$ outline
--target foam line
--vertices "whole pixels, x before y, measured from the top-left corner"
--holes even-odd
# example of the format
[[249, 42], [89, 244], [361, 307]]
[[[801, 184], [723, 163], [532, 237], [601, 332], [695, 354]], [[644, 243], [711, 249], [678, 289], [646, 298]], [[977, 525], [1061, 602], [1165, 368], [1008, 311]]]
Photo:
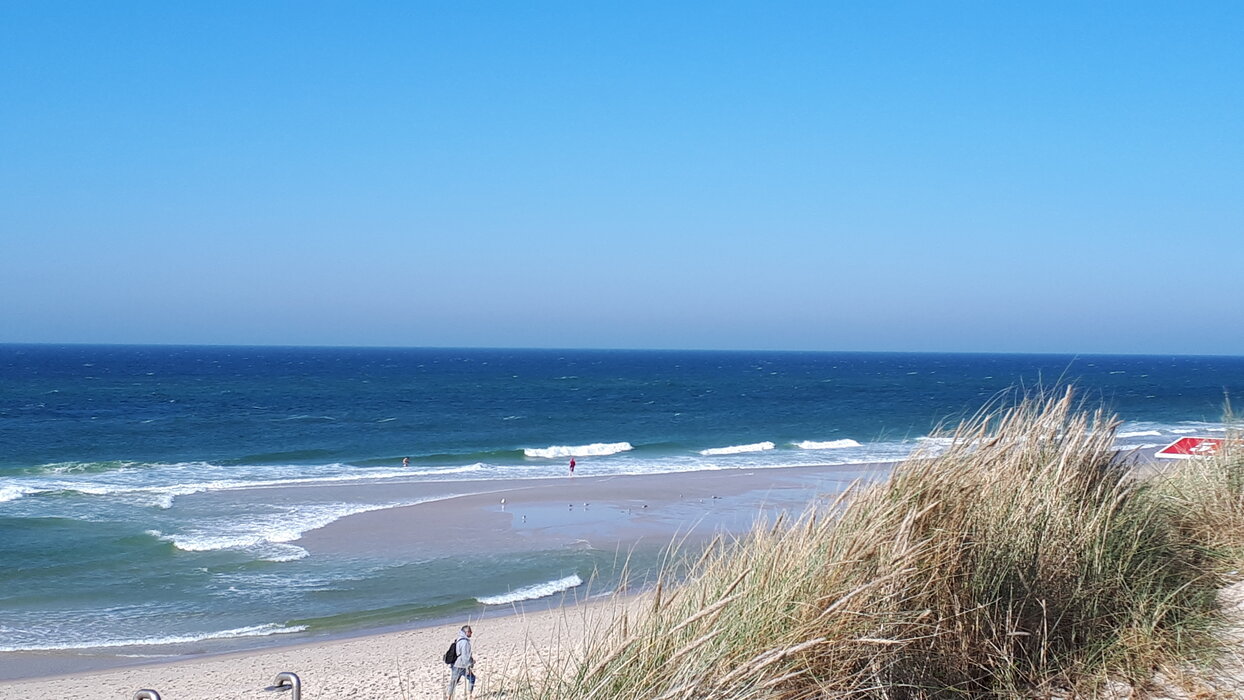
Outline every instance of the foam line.
[[836, 449], [858, 447], [862, 447], [861, 443], [851, 439], [842, 439], [830, 441], [802, 441], [794, 444], [800, 449], [811, 450]]
[[619, 442], [615, 443], [594, 443], [586, 445], [572, 446], [565, 446], [557, 445], [544, 448], [527, 448], [523, 450], [525, 456], [550, 459], [572, 457], [605, 456], [633, 450], [633, 446], [628, 442]]
[[477, 601], [486, 605], [503, 605], [528, 600], [533, 600], [545, 597], [574, 588], [583, 584], [582, 580], [577, 574], [559, 579], [521, 588], [502, 595], [478, 597]]
[[765, 442], [716, 448], [701, 450], [699, 454], [706, 456], [728, 455], [773, 450], [776, 446], [773, 442], [765, 441]]
[[282, 624], [265, 624], [195, 635], [180, 635], [134, 639], [120, 639], [85, 642], [14, 646], [0, 646], [0, 652], [21, 651], [45, 651], [113, 647], [146, 646], [188, 643], [214, 639], [228, 639], [265, 636], [294, 633], [306, 630], [306, 626], [287, 627]]
[[344, 517], [373, 511], [402, 507], [455, 497], [451, 495], [406, 502], [365, 505], [344, 503], [303, 505], [289, 508], [284, 512], [217, 525], [215, 530], [200, 528], [178, 533], [165, 533], [158, 530], [148, 530], [148, 534], [167, 542], [184, 551], [210, 551], [228, 549], [258, 549], [259, 558], [274, 561], [289, 561], [304, 556], [291, 547], [275, 548], [270, 545], [293, 542], [309, 531], [321, 528]]

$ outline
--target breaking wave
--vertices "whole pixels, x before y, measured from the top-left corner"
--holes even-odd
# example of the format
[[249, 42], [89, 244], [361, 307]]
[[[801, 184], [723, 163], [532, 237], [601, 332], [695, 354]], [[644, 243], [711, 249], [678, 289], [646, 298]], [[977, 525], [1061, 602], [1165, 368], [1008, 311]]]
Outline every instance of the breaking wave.
[[705, 456], [727, 455], [765, 451], [775, 449], [775, 443], [768, 441], [758, 443], [706, 449], [698, 453]]
[[206, 551], [237, 549], [250, 551], [259, 559], [274, 561], [289, 561], [306, 556], [298, 546], [285, 544], [297, 540], [307, 532], [321, 528], [344, 517], [379, 510], [402, 507], [451, 497], [452, 496], [406, 502], [364, 505], [343, 503], [306, 505], [291, 507], [279, 512], [227, 522], [205, 523], [182, 532], [168, 533], [150, 529], [147, 534], [167, 542], [184, 551]]
[[830, 441], [802, 441], [794, 444], [797, 448], [809, 450], [838, 449], [856, 447], [861, 447], [862, 444], [852, 439], [842, 439]]
[[323, 465], [321, 474], [305, 475], [293, 468], [261, 467], [248, 478], [199, 479], [165, 484], [143, 484], [139, 478], [159, 478], [166, 481], [173, 481], [188, 473], [207, 477], [214, 473], [225, 475], [229, 470], [207, 463], [182, 463], [166, 465], [152, 465], [138, 478], [129, 478], [115, 471], [88, 481], [74, 481], [63, 478], [26, 478], [24, 484], [11, 484], [0, 487], [0, 502], [16, 499], [29, 494], [50, 493], [75, 493], [90, 496], [112, 496], [133, 497], [143, 504], [165, 509], [171, 508], [176, 498], [199, 493], [297, 485], [370, 482], [423, 476], [440, 477], [481, 472], [487, 467], [482, 463], [439, 469], [404, 469], [400, 468], [359, 470], [340, 464]]
[[628, 442], [619, 442], [615, 443], [594, 443], [586, 445], [572, 446], [552, 446], [545, 448], [526, 448], [522, 451], [526, 457], [553, 459], [557, 458], [595, 456], [605, 456], [633, 450], [633, 446]]
[[180, 635], [134, 639], [109, 639], [94, 641], [68, 642], [53, 644], [39, 644], [8, 646], [0, 646], [0, 652], [23, 651], [48, 651], [93, 648], [165, 645], [197, 642], [206, 640], [257, 637], [294, 633], [305, 631], [308, 627], [300, 625], [289, 627], [279, 624], [270, 623], [196, 635]]
[[1143, 431], [1124, 432], [1116, 434], [1116, 438], [1124, 439], [1125, 438], [1148, 437], [1158, 437], [1162, 435], [1162, 433], [1155, 430], [1145, 430]]
[[517, 589], [503, 595], [478, 597], [477, 601], [486, 605], [500, 605], [542, 598], [574, 588], [583, 584], [582, 580], [577, 574], [559, 579]]
[[5, 502], [15, 500], [31, 493], [36, 493], [40, 490], [22, 486], [5, 485], [7, 486], [0, 486], [0, 502]]

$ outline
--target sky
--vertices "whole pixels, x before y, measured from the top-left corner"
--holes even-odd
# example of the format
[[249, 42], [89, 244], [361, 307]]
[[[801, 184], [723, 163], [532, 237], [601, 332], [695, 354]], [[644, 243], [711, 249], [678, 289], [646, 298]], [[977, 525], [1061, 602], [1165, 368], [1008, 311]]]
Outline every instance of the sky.
[[0, 2], [0, 342], [1244, 354], [1244, 4], [1234, 2], [441, 2], [50, 2]]

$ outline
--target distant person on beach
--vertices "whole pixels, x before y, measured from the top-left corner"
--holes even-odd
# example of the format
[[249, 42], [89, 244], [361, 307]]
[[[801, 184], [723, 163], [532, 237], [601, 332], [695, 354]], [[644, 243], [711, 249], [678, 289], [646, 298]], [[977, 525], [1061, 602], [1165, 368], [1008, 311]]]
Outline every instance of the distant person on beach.
[[409, 467], [409, 458], [408, 456], [403, 458], [402, 463], [403, 467]]
[[473, 696], [476, 679], [473, 669], [474, 662], [471, 643], [472, 629], [469, 625], [463, 625], [460, 630], [456, 645], [457, 658], [450, 667], [451, 675], [445, 697], [452, 699], [457, 684], [461, 678], [465, 677], [468, 682], [468, 699]]
[[569, 476], [573, 476], [575, 472], [576, 463], [574, 458], [572, 457], [569, 463]]

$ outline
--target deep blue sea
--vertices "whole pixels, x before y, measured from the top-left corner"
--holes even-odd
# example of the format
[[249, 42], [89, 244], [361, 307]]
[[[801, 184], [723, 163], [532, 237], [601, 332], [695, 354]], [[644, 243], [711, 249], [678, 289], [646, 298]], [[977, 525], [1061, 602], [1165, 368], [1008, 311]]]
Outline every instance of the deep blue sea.
[[[936, 426], [973, 412], [1004, 391], [1074, 383], [1089, 405], [1104, 405], [1125, 420], [1118, 436], [1120, 449], [1161, 445], [1185, 435], [1221, 435], [1224, 397], [1244, 392], [1244, 357], [981, 355], [851, 353], [0, 345], [0, 651], [113, 648], [304, 633], [437, 615], [490, 603], [504, 604], [517, 586], [553, 593], [587, 577], [600, 562], [587, 552], [557, 552], [535, 557], [493, 558], [468, 585], [446, 590], [444, 571], [458, 563], [309, 558], [298, 536], [354, 513], [408, 504], [333, 500], [331, 485], [563, 476], [570, 456], [590, 475], [862, 463], [900, 459], [922, 443]], [[252, 497], [260, 486], [307, 485], [299, 497], [271, 503]]]

